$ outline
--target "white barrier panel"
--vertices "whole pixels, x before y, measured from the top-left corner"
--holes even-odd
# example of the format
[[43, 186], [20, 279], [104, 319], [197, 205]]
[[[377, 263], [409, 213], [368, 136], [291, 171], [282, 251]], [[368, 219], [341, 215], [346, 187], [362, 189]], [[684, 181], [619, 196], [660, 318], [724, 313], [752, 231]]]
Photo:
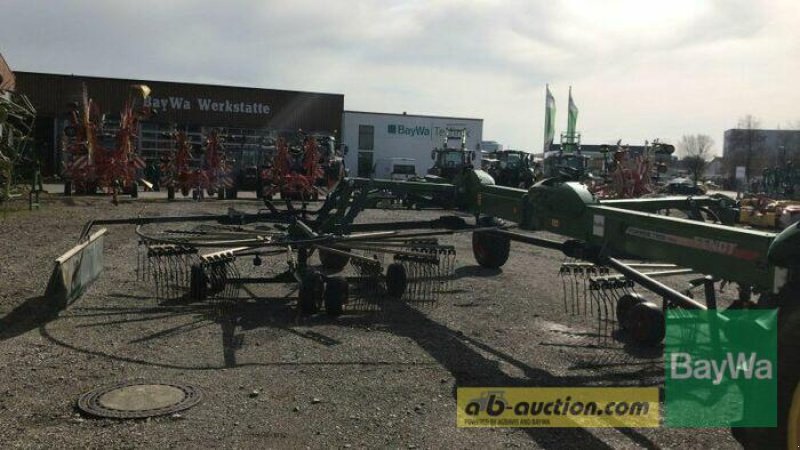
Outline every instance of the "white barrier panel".
[[56, 301], [59, 305], [66, 306], [80, 296], [99, 276], [103, 269], [104, 264], [103, 257], [103, 238], [107, 230], [104, 228], [91, 235], [87, 241], [76, 246], [55, 260], [55, 266], [46, 289], [45, 297]]

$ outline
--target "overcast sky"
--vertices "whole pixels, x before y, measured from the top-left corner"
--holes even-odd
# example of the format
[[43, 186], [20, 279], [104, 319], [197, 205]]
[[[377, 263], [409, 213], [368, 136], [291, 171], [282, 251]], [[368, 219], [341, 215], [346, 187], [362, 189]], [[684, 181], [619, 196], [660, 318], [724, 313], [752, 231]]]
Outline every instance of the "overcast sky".
[[721, 154], [723, 131], [734, 126], [742, 115], [753, 114], [768, 129], [800, 122], [800, 1], [704, 0], [673, 0], [656, 3], [642, 0], [565, 0], [403, 1], [205, 0], [69, 1], [1, 0], [0, 5], [0, 51], [14, 70], [221, 84], [340, 93], [345, 94], [345, 109], [484, 118], [484, 138], [538, 153], [542, 149], [545, 84], [549, 83], [557, 102], [557, 134], [566, 127], [567, 91], [570, 84], [580, 113], [577, 125], [585, 144], [623, 141], [634, 145], [656, 137], [674, 143], [685, 133], [711, 134]]

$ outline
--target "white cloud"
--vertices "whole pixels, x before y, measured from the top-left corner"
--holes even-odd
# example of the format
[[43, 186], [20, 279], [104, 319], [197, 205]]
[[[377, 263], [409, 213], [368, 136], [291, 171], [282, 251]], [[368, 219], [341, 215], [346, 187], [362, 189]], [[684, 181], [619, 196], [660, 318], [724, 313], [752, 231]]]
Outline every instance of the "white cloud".
[[794, 0], [767, 2], [708, 0], [675, 0], [667, 2], [569, 0], [561, 2], [516, 0], [454, 1], [207, 1], [203, 0], [60, 2], [6, 0], [0, 22], [0, 50], [14, 68], [26, 70], [215, 83], [344, 93], [347, 109], [484, 117], [485, 137], [538, 152], [542, 143], [544, 83], [550, 83], [559, 104], [559, 126], [565, 119], [567, 86], [572, 85], [580, 111], [579, 126], [587, 143], [622, 140], [633, 143], [656, 137], [676, 142], [683, 133], [708, 133], [720, 144], [723, 129], [734, 126], [739, 116], [751, 113], [770, 126], [800, 119], [800, 92], [794, 83], [800, 70], [800, 32], [793, 22], [800, 16], [800, 5]]

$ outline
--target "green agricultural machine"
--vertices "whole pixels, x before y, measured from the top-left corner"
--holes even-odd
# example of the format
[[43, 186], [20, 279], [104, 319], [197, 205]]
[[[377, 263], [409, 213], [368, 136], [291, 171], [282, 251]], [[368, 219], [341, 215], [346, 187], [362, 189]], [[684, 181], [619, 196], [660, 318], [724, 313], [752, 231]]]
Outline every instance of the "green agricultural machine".
[[[330, 315], [341, 314], [350, 296], [359, 295], [366, 304], [381, 306], [372, 299], [431, 300], [452, 280], [454, 249], [439, 242], [440, 236], [471, 231], [474, 258], [481, 267], [501, 268], [511, 255], [511, 241], [559, 250], [574, 261], [561, 267], [560, 275], [581, 275], [589, 285], [622, 290], [626, 295], [605, 296], [600, 321], [612, 322], [640, 345], [657, 345], [665, 335], [665, 312], [671, 310], [717, 310], [722, 324], [726, 308], [778, 309], [778, 428], [765, 429], [735, 429], [735, 436], [749, 446], [761, 448], [797, 444], [800, 415], [800, 299], [800, 224], [794, 224], [778, 234], [730, 227], [732, 199], [710, 196], [599, 200], [581, 183], [555, 178], [544, 179], [527, 189], [498, 186], [485, 171], [466, 169], [455, 175], [451, 183], [408, 182], [368, 179], [344, 179], [318, 210], [296, 209], [289, 201], [282, 209], [268, 201], [266, 210], [251, 214], [232, 212], [221, 216], [143, 218], [100, 220], [86, 225], [79, 246], [58, 259], [47, 293], [62, 302], [74, 300], [99, 274], [102, 267], [102, 231], [89, 235], [93, 225], [136, 223], [142, 251], [138, 273], [150, 274], [158, 295], [194, 299], [231, 298], [231, 290], [248, 283], [297, 281], [299, 287], [298, 314], [310, 314], [323, 309]], [[374, 196], [386, 195], [387, 190], [404, 197], [410, 196], [475, 217], [472, 224], [462, 214], [424, 221], [357, 224], [353, 221]], [[289, 262], [286, 272], [273, 278], [244, 277], [233, 262], [247, 258], [259, 267], [262, 256], [286, 253]], [[690, 285], [704, 290], [703, 301], [695, 299], [691, 289], [679, 290], [656, 279], [663, 274], [700, 274]], [[717, 301], [717, 283], [735, 284], [740, 292], [737, 300], [726, 306]], [[630, 291], [635, 285], [661, 298], [660, 305]], [[308, 264], [309, 257], [317, 251], [327, 274], [320, 273]], [[329, 275], [350, 264], [355, 269], [356, 277]], [[531, 232], [547, 232], [564, 238], [556, 241]], [[190, 230], [176, 230], [174, 223], [196, 226]], [[580, 296], [572, 296], [573, 308], [580, 310]], [[169, 230], [158, 226], [170, 222]]]
[[431, 155], [434, 165], [427, 172], [426, 179], [435, 182], [451, 182], [460, 172], [466, 168], [471, 168], [475, 157], [475, 152], [466, 148], [467, 129], [454, 129], [448, 128], [441, 148], [438, 147], [432, 150]]
[[[528, 188], [532, 186], [538, 177], [539, 179], [542, 171], [539, 163], [535, 160], [533, 154], [519, 150], [506, 149], [492, 152], [485, 155], [482, 160], [483, 164], [489, 166], [487, 172], [494, 178], [496, 185], [521, 188]], [[488, 160], [489, 164], [485, 164]]]

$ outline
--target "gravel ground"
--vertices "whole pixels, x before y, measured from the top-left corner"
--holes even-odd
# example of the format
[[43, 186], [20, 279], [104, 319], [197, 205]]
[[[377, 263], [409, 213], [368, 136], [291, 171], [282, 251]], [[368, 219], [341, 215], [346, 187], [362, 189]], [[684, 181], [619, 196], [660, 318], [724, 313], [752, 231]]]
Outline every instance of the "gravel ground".
[[[613, 340], [598, 341], [594, 320], [565, 314], [558, 268], [564, 257], [557, 252], [513, 243], [510, 261], [501, 271], [482, 270], [472, 259], [469, 233], [445, 237], [459, 252], [454, 289], [442, 295], [436, 305], [419, 307], [396, 303], [379, 313], [349, 313], [335, 320], [322, 316], [299, 322], [295, 319], [292, 286], [252, 287], [231, 314], [221, 319], [204, 304], [158, 305], [146, 284], [135, 281], [136, 251], [133, 226], [112, 226], [105, 242], [105, 272], [83, 297], [63, 311], [54, 310], [42, 296], [55, 258], [73, 245], [84, 222], [92, 218], [224, 212], [227, 206], [254, 212], [258, 204], [252, 201], [169, 202], [149, 198], [125, 201], [115, 208], [107, 198], [45, 196], [41, 210], [28, 212], [20, 201], [5, 204], [0, 211], [0, 397], [0, 442], [5, 447], [59, 448], [138, 447], [346, 448], [367, 447], [414, 448], [540, 447], [547, 448], [654, 447], [709, 448], [738, 447], [727, 430], [633, 429], [460, 429], [455, 426], [457, 386], [660, 386], [663, 382], [660, 350], [633, 349]], [[92, 419], [76, 413], [75, 401], [82, 392], [128, 380], [184, 382], [199, 386], [205, 394], [202, 403], [175, 416], [125, 421]], [[432, 212], [368, 211], [360, 221], [387, 221], [439, 216]], [[260, 269], [277, 273], [286, 267], [282, 258], [270, 258]]]

